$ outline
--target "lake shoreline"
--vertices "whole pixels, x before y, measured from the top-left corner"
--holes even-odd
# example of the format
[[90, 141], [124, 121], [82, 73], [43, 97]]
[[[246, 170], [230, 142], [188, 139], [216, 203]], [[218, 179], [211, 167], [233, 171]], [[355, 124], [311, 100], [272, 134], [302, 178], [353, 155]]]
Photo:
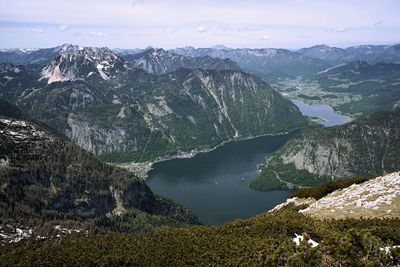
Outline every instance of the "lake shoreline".
[[[154, 165], [158, 163], [170, 160], [179, 159], [183, 159], [192, 158], [199, 154], [206, 153], [210, 152], [231, 142], [238, 142], [262, 137], [273, 136], [277, 136], [286, 135], [299, 130], [309, 127], [310, 126], [301, 127], [295, 128], [285, 132], [263, 134], [254, 136], [233, 138], [222, 142], [214, 147], [206, 149], [193, 149], [190, 151], [184, 152], [180, 152], [174, 155], [162, 156], [153, 161], [143, 162], [130, 162], [115, 164], [114, 165], [124, 168], [128, 170], [136, 175], [140, 178], [144, 180], [148, 180], [148, 175], [153, 168]], [[327, 105], [337, 114], [342, 116], [347, 117], [346, 123], [350, 122], [353, 118], [347, 114], [344, 114], [339, 111], [335, 110], [333, 107], [326, 103], [322, 103], [318, 104], [308, 102], [298, 98], [293, 99], [289, 98], [295, 105], [299, 107], [294, 100], [306, 105]], [[333, 126], [324, 124], [324, 122], [328, 122], [327, 118], [321, 117], [317, 115], [307, 115], [302, 112], [304, 117], [309, 117], [310, 123], [312, 121], [310, 117], [317, 117], [322, 121], [318, 122], [326, 127]]]
[[195, 157], [197, 155], [210, 152], [229, 143], [234, 142], [238, 142], [262, 137], [287, 135], [305, 128], [310, 127], [308, 126], [302, 127], [295, 128], [285, 132], [273, 133], [264, 134], [253, 136], [241, 138], [234, 138], [224, 141], [217, 145], [211, 148], [207, 149], [202, 149], [198, 150], [194, 149], [188, 152], [180, 152], [174, 155], [168, 156], [164, 156], [160, 157], [154, 161], [150, 162], [130, 162], [117, 164], [111, 163], [119, 167], [121, 167], [133, 173], [143, 180], [147, 180], [149, 172], [152, 170], [154, 165], [158, 163], [176, 159], [186, 159]]

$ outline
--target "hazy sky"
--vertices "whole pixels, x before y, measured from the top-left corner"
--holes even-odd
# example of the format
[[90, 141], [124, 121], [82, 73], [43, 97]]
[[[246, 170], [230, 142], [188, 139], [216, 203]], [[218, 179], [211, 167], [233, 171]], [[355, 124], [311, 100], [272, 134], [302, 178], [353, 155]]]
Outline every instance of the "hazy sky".
[[360, 44], [384, 44], [400, 42], [400, 0], [219, 0], [48, 0], [0, 0], [0, 48], [25, 47], [49, 47], [67, 43], [96, 46], [107, 46], [111, 48], [141, 48], [149, 46], [169, 48], [184, 46], [206, 47], [221, 44], [231, 47], [273, 47], [298, 48], [323, 43], [342, 47]]

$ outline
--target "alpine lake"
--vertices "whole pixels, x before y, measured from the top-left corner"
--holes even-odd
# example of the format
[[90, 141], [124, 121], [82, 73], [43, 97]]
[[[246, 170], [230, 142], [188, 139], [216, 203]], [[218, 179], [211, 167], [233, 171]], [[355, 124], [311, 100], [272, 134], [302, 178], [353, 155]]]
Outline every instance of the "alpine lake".
[[[252, 190], [248, 185], [257, 175], [257, 165], [264, 163], [266, 157], [284, 144], [295, 132], [283, 135], [265, 136], [245, 140], [229, 142], [207, 153], [200, 153], [192, 158], [176, 159], [155, 163], [149, 174], [148, 184], [153, 191], [159, 194], [170, 198], [190, 209], [199, 219], [203, 224], [221, 224], [232, 220], [248, 218], [267, 211], [286, 200], [290, 195], [291, 191], [279, 190], [263, 192]], [[329, 126], [342, 124], [348, 121], [348, 117], [337, 113], [328, 105], [310, 105], [295, 99], [294, 102], [299, 108], [303, 115], [319, 117], [324, 125]]]

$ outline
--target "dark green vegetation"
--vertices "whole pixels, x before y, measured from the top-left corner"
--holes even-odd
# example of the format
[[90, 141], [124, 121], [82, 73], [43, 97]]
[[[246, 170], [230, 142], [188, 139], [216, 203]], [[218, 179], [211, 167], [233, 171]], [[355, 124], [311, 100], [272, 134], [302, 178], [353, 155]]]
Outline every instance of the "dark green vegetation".
[[265, 134], [275, 134], [306, 126], [308, 121], [302, 116], [297, 107], [258, 78], [236, 70], [194, 70], [182, 69], [160, 76], [149, 74], [142, 70], [133, 68], [126, 61], [106, 48], [80, 48], [73, 46], [63, 46], [55, 59], [41, 73], [39, 67], [28, 65], [24, 66], [0, 65], [0, 96], [14, 103], [33, 116], [42, 120], [69, 137], [79, 145], [106, 160], [116, 162], [139, 161], [152, 161], [160, 157], [198, 149], [211, 148], [225, 141], [237, 138], [245, 138]]
[[400, 163], [400, 119], [400, 108], [390, 112], [376, 112], [358, 118], [353, 121], [343, 125], [331, 127], [316, 126], [302, 131], [299, 135], [290, 140], [275, 153], [268, 158], [265, 165], [260, 166], [260, 174], [250, 185], [253, 189], [262, 190], [269, 190], [277, 188], [292, 188], [315, 185], [336, 178], [347, 178], [357, 176], [367, 177], [380, 175], [384, 173], [398, 170]]
[[[289, 206], [272, 213], [266, 213], [244, 221], [237, 221], [220, 226], [206, 227], [193, 227], [159, 232], [144, 236], [113, 234], [86, 237], [74, 235], [58, 240], [36, 241], [25, 241], [0, 248], [0, 262], [7, 266], [52, 266], [56, 265], [69, 266], [192, 266], [204, 266], [208, 265], [233, 266], [243, 265], [249, 266], [394, 266], [400, 263], [399, 251], [392, 250], [391, 257], [382, 250], [383, 247], [400, 243], [400, 219], [388, 219], [338, 220], [322, 221], [314, 219], [297, 212], [297, 208]], [[296, 234], [304, 234], [306, 238], [311, 238], [320, 244], [314, 249], [304, 241], [297, 247], [292, 240]]]
[[331, 69], [325, 72], [319, 73], [316, 77], [317, 82], [322, 90], [334, 94], [349, 93], [353, 95], [358, 96], [359, 100], [353, 101], [346, 103], [340, 104], [334, 108], [348, 114], [357, 114], [382, 110], [390, 110], [395, 107], [400, 106], [400, 64], [388, 63], [380, 63], [375, 65], [371, 65], [365, 62], [359, 61], [344, 64]]
[[140, 233], [150, 232], [155, 229], [188, 225], [198, 223], [197, 219], [186, 209], [172, 201], [152, 193], [144, 181], [136, 177], [128, 171], [105, 164], [90, 153], [80, 148], [76, 145], [59, 137], [56, 133], [45, 129], [13, 106], [0, 99], [0, 209], [1, 223], [21, 225], [33, 227], [55, 220], [70, 220], [99, 229]]
[[364, 177], [351, 177], [353, 178], [342, 179], [344, 178], [339, 179], [335, 179], [331, 181], [315, 186], [302, 188], [298, 190], [292, 194], [292, 197], [305, 198], [309, 198], [309, 197], [313, 198], [317, 200], [331, 193], [336, 190], [346, 188], [354, 184], [359, 184], [369, 180], [368, 178]]

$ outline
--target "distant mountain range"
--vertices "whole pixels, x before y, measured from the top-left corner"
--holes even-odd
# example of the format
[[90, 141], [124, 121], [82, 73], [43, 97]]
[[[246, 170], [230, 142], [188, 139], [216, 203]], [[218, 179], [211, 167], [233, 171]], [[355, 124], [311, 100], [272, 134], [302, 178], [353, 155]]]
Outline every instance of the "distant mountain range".
[[[319, 45], [294, 51], [274, 48], [254, 49], [244, 48], [238, 49], [228, 48], [220, 45], [208, 48], [199, 48], [187, 47], [172, 49], [168, 51], [160, 48], [156, 49], [151, 47], [144, 49], [114, 49], [113, 52], [130, 62], [136, 67], [142, 68], [151, 73], [163, 74], [183, 68], [220, 69], [220, 70], [240, 68], [248, 72], [258, 76], [268, 81], [274, 81], [279, 78], [287, 77], [292, 78], [299, 76], [308, 76], [333, 66], [352, 61], [364, 61], [370, 64], [383, 63], [400, 63], [400, 44], [393, 45], [365, 45], [342, 48], [332, 47], [325, 45]], [[62, 50], [69, 45], [65, 44], [54, 48], [36, 49], [6, 49], [0, 50], [0, 63], [10, 62], [15, 65], [24, 64], [30, 64], [47, 65]]]
[[[130, 62], [106, 48], [96, 48], [65, 45], [52, 49], [58, 53], [45, 66], [0, 64], [0, 96], [15, 103], [25, 111], [44, 121], [65, 134], [82, 147], [109, 161], [123, 162], [132, 161], [152, 161], [160, 157], [173, 155], [194, 150], [208, 149], [228, 140], [266, 134], [272, 134], [289, 131], [307, 125], [307, 120], [303, 117], [296, 106], [276, 92], [260, 79], [239, 70], [221, 70], [183, 69], [170, 60], [161, 69], [157, 68], [164, 59], [174, 55], [169, 52], [158, 52], [147, 50]], [[198, 61], [200, 65], [216, 67], [222, 65], [238, 68], [232, 61], [215, 59], [205, 57]], [[179, 70], [162, 75], [153, 75], [150, 70], [161, 70], [157, 74], [178, 68]], [[148, 62], [137, 69], [134, 64], [144, 60]], [[142, 66], [154, 66], [142, 71]], [[194, 62], [192, 58], [180, 62]]]
[[155, 49], [151, 48], [142, 52], [134, 54], [120, 54], [124, 59], [131, 63], [134, 67], [143, 69], [149, 73], [160, 75], [178, 70], [182, 68], [191, 69], [201, 69], [206, 70], [210, 69], [221, 70], [240, 70], [240, 67], [236, 63], [229, 59], [225, 59], [213, 58], [208, 56], [198, 57], [188, 57], [184, 56], [160, 49]]
[[309, 75], [327, 68], [331, 65], [319, 59], [306, 56], [297, 52], [284, 49], [267, 48], [265, 49], [229, 49], [201, 48], [185, 47], [171, 50], [172, 52], [190, 57], [197, 57], [208, 56], [218, 58], [229, 58], [235, 62], [244, 70], [260, 77], [268, 81], [283, 77], [295, 77], [299, 75]]
[[318, 45], [307, 48], [300, 49], [298, 52], [311, 57], [316, 58], [323, 60], [329, 64], [335, 65], [347, 62], [356, 61], [365, 61], [370, 64], [383, 63], [400, 63], [400, 44], [395, 44], [393, 45], [366, 45], [354, 46], [346, 48], [342, 48], [332, 47], [325, 45]]

